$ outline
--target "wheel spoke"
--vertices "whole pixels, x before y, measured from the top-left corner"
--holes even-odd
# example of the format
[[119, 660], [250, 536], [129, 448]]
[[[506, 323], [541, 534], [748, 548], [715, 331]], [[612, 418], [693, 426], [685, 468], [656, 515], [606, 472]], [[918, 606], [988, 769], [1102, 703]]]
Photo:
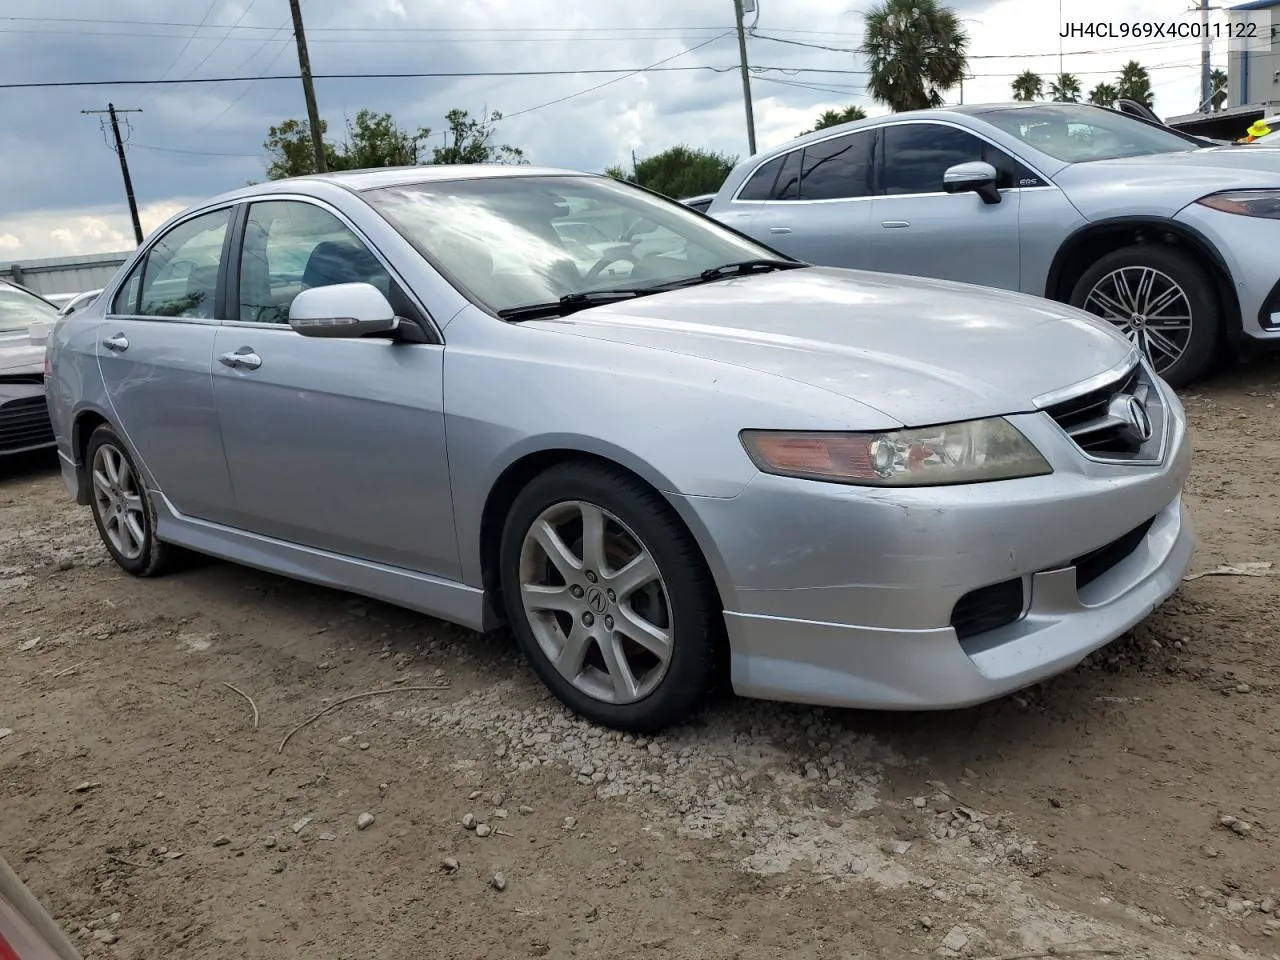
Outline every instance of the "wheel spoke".
[[118, 482], [122, 491], [131, 491], [137, 488], [134, 482], [133, 472], [128, 462], [121, 457], [119, 461], [118, 470]]
[[95, 469], [92, 474], [94, 487], [99, 494], [109, 500], [114, 496], [112, 489], [111, 482], [103, 470], [99, 469]]
[[671, 656], [671, 631], [660, 628], [641, 617], [628, 607], [619, 607], [618, 612], [619, 616], [615, 624], [615, 631], [631, 639], [664, 662]]
[[1165, 310], [1172, 306], [1184, 297], [1183, 291], [1177, 285], [1171, 285], [1164, 293], [1149, 302], [1143, 313], [1149, 319], [1159, 315]]
[[120, 462], [115, 451], [107, 446], [100, 448], [101, 460], [104, 470], [109, 481], [114, 486], [118, 486], [120, 482]]
[[602, 510], [593, 504], [581, 503], [580, 508], [582, 520], [582, 563], [589, 569], [602, 572], [607, 569], [607, 560], [605, 538], [605, 518]]
[[1126, 311], [1132, 313], [1136, 312], [1136, 302], [1126, 271], [1122, 270], [1115, 273], [1113, 277], [1113, 286], [1116, 291], [1118, 299], [1125, 307]]
[[1153, 345], [1169, 358], [1170, 362], [1176, 361], [1181, 355], [1184, 350], [1159, 331], [1151, 328], [1146, 328], [1146, 332], [1148, 343]]
[[583, 607], [583, 602], [573, 597], [568, 586], [560, 585], [555, 586], [526, 584], [522, 584], [521, 589], [522, 599], [527, 611], [559, 611], [569, 613], [579, 613]]
[[1135, 306], [1135, 312], [1146, 314], [1151, 295], [1156, 279], [1156, 272], [1143, 268], [1139, 274], [1134, 293], [1133, 302]]
[[559, 672], [568, 679], [574, 680], [582, 673], [584, 662], [593, 638], [584, 626], [575, 624], [564, 641], [555, 659], [554, 664]]
[[563, 578], [567, 581], [577, 576], [582, 571], [582, 561], [575, 557], [553, 526], [547, 520], [540, 520], [531, 530], [529, 534], [541, 548]]
[[133, 554], [141, 552], [145, 545], [145, 534], [138, 515], [127, 511], [122, 517], [121, 525], [131, 543], [128, 553]]
[[[1101, 308], [1118, 318], [1128, 319], [1132, 312], [1126, 309], [1114, 299], [1103, 293], [1100, 288], [1095, 287], [1086, 299], [1086, 306], [1091, 299], [1096, 301]], [[1104, 313], [1104, 317], [1108, 314]]]
[[623, 652], [618, 637], [614, 634], [606, 637], [599, 645], [611, 681], [618, 699], [629, 701], [634, 700], [638, 693], [638, 683]]
[[642, 552], [623, 567], [612, 575], [609, 581], [616, 593], [619, 605], [638, 589], [659, 578], [659, 571], [651, 555], [647, 552]]

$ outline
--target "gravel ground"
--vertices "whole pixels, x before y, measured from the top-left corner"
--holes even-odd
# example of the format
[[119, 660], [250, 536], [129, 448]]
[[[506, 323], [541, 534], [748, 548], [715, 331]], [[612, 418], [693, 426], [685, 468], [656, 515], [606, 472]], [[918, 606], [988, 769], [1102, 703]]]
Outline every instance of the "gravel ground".
[[[691, 726], [654, 738], [619, 736], [571, 718], [538, 684], [505, 635], [481, 637], [404, 611], [209, 560], [157, 581], [131, 580], [106, 561], [86, 511], [69, 503], [48, 457], [0, 465], [0, 850], [90, 956], [129, 958], [405, 957], [832, 958], [1051, 956], [1092, 948], [1128, 958], [1280, 957], [1279, 674], [1272, 646], [1279, 603], [1269, 574], [1196, 578], [1138, 629], [1065, 677], [997, 703], [950, 714], [867, 714], [726, 699]], [[1189, 496], [1201, 539], [1194, 570], [1278, 561], [1280, 444], [1274, 432], [1280, 363], [1261, 363], [1230, 373], [1187, 398], [1198, 456]], [[384, 688], [392, 692], [336, 705], [344, 697]]]

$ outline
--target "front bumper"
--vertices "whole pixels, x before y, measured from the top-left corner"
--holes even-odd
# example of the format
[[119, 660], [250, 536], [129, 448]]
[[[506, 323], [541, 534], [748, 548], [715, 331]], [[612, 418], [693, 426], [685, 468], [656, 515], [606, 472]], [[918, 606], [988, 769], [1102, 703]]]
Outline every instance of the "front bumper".
[[1280, 269], [1273, 253], [1280, 238], [1280, 221], [1230, 214], [1192, 203], [1177, 214], [1176, 219], [1194, 228], [1215, 247], [1225, 262], [1240, 306], [1242, 334], [1255, 340], [1274, 341], [1280, 347]]
[[[1050, 476], [984, 484], [912, 490], [858, 488], [760, 475], [735, 499], [688, 499], [681, 506], [708, 552], [725, 605], [734, 690], [744, 696], [835, 706], [883, 709], [945, 709], [979, 703], [1031, 685], [1071, 668], [1092, 652], [1123, 634], [1176, 590], [1191, 561], [1195, 535], [1180, 496], [1191, 462], [1184, 414], [1169, 390], [1171, 421], [1165, 456], [1159, 466], [1137, 467], [1088, 461], [1046, 414], [1010, 417], [1056, 468]], [[1024, 606], [1013, 621], [961, 637], [951, 622], [960, 599], [991, 585], [1021, 581]], [[1079, 590], [1073, 558], [1104, 554]]]
[[0, 456], [4, 456], [49, 448], [56, 445], [43, 385], [26, 385], [0, 384]]

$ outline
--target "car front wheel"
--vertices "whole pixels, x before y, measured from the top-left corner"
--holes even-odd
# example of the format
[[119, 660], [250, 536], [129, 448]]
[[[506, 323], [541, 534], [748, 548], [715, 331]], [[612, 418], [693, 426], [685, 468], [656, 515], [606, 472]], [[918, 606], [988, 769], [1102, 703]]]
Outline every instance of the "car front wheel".
[[101, 425], [91, 435], [86, 453], [91, 491], [90, 506], [100, 537], [113, 559], [122, 569], [136, 576], [153, 576], [163, 571], [170, 561], [171, 548], [156, 538], [154, 509], [141, 474], [117, 433], [109, 426]]
[[686, 719], [700, 706], [713, 680], [717, 615], [713, 591], [697, 548], [668, 505], [658, 494], [627, 474], [595, 463], [573, 462], [554, 467], [534, 479], [515, 499], [504, 528], [500, 557], [503, 601], [515, 635], [541, 679], [565, 705], [594, 722], [634, 732], [653, 732]]
[[1221, 349], [1222, 314], [1211, 277], [1205, 269], [1183, 251], [1145, 243], [1123, 248], [1098, 259], [1078, 280], [1069, 303], [1106, 319], [1142, 350], [1156, 372], [1174, 388], [1184, 387], [1206, 373], [1219, 357]]

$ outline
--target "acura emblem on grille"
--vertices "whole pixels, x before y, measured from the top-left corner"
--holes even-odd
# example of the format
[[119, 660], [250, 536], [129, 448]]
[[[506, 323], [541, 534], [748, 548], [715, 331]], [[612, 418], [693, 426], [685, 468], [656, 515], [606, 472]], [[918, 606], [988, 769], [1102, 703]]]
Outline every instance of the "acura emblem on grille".
[[1143, 402], [1135, 396], [1128, 394], [1117, 394], [1108, 405], [1108, 415], [1122, 424], [1124, 429], [1134, 441], [1140, 444], [1150, 439], [1153, 433], [1153, 429], [1150, 417]]

